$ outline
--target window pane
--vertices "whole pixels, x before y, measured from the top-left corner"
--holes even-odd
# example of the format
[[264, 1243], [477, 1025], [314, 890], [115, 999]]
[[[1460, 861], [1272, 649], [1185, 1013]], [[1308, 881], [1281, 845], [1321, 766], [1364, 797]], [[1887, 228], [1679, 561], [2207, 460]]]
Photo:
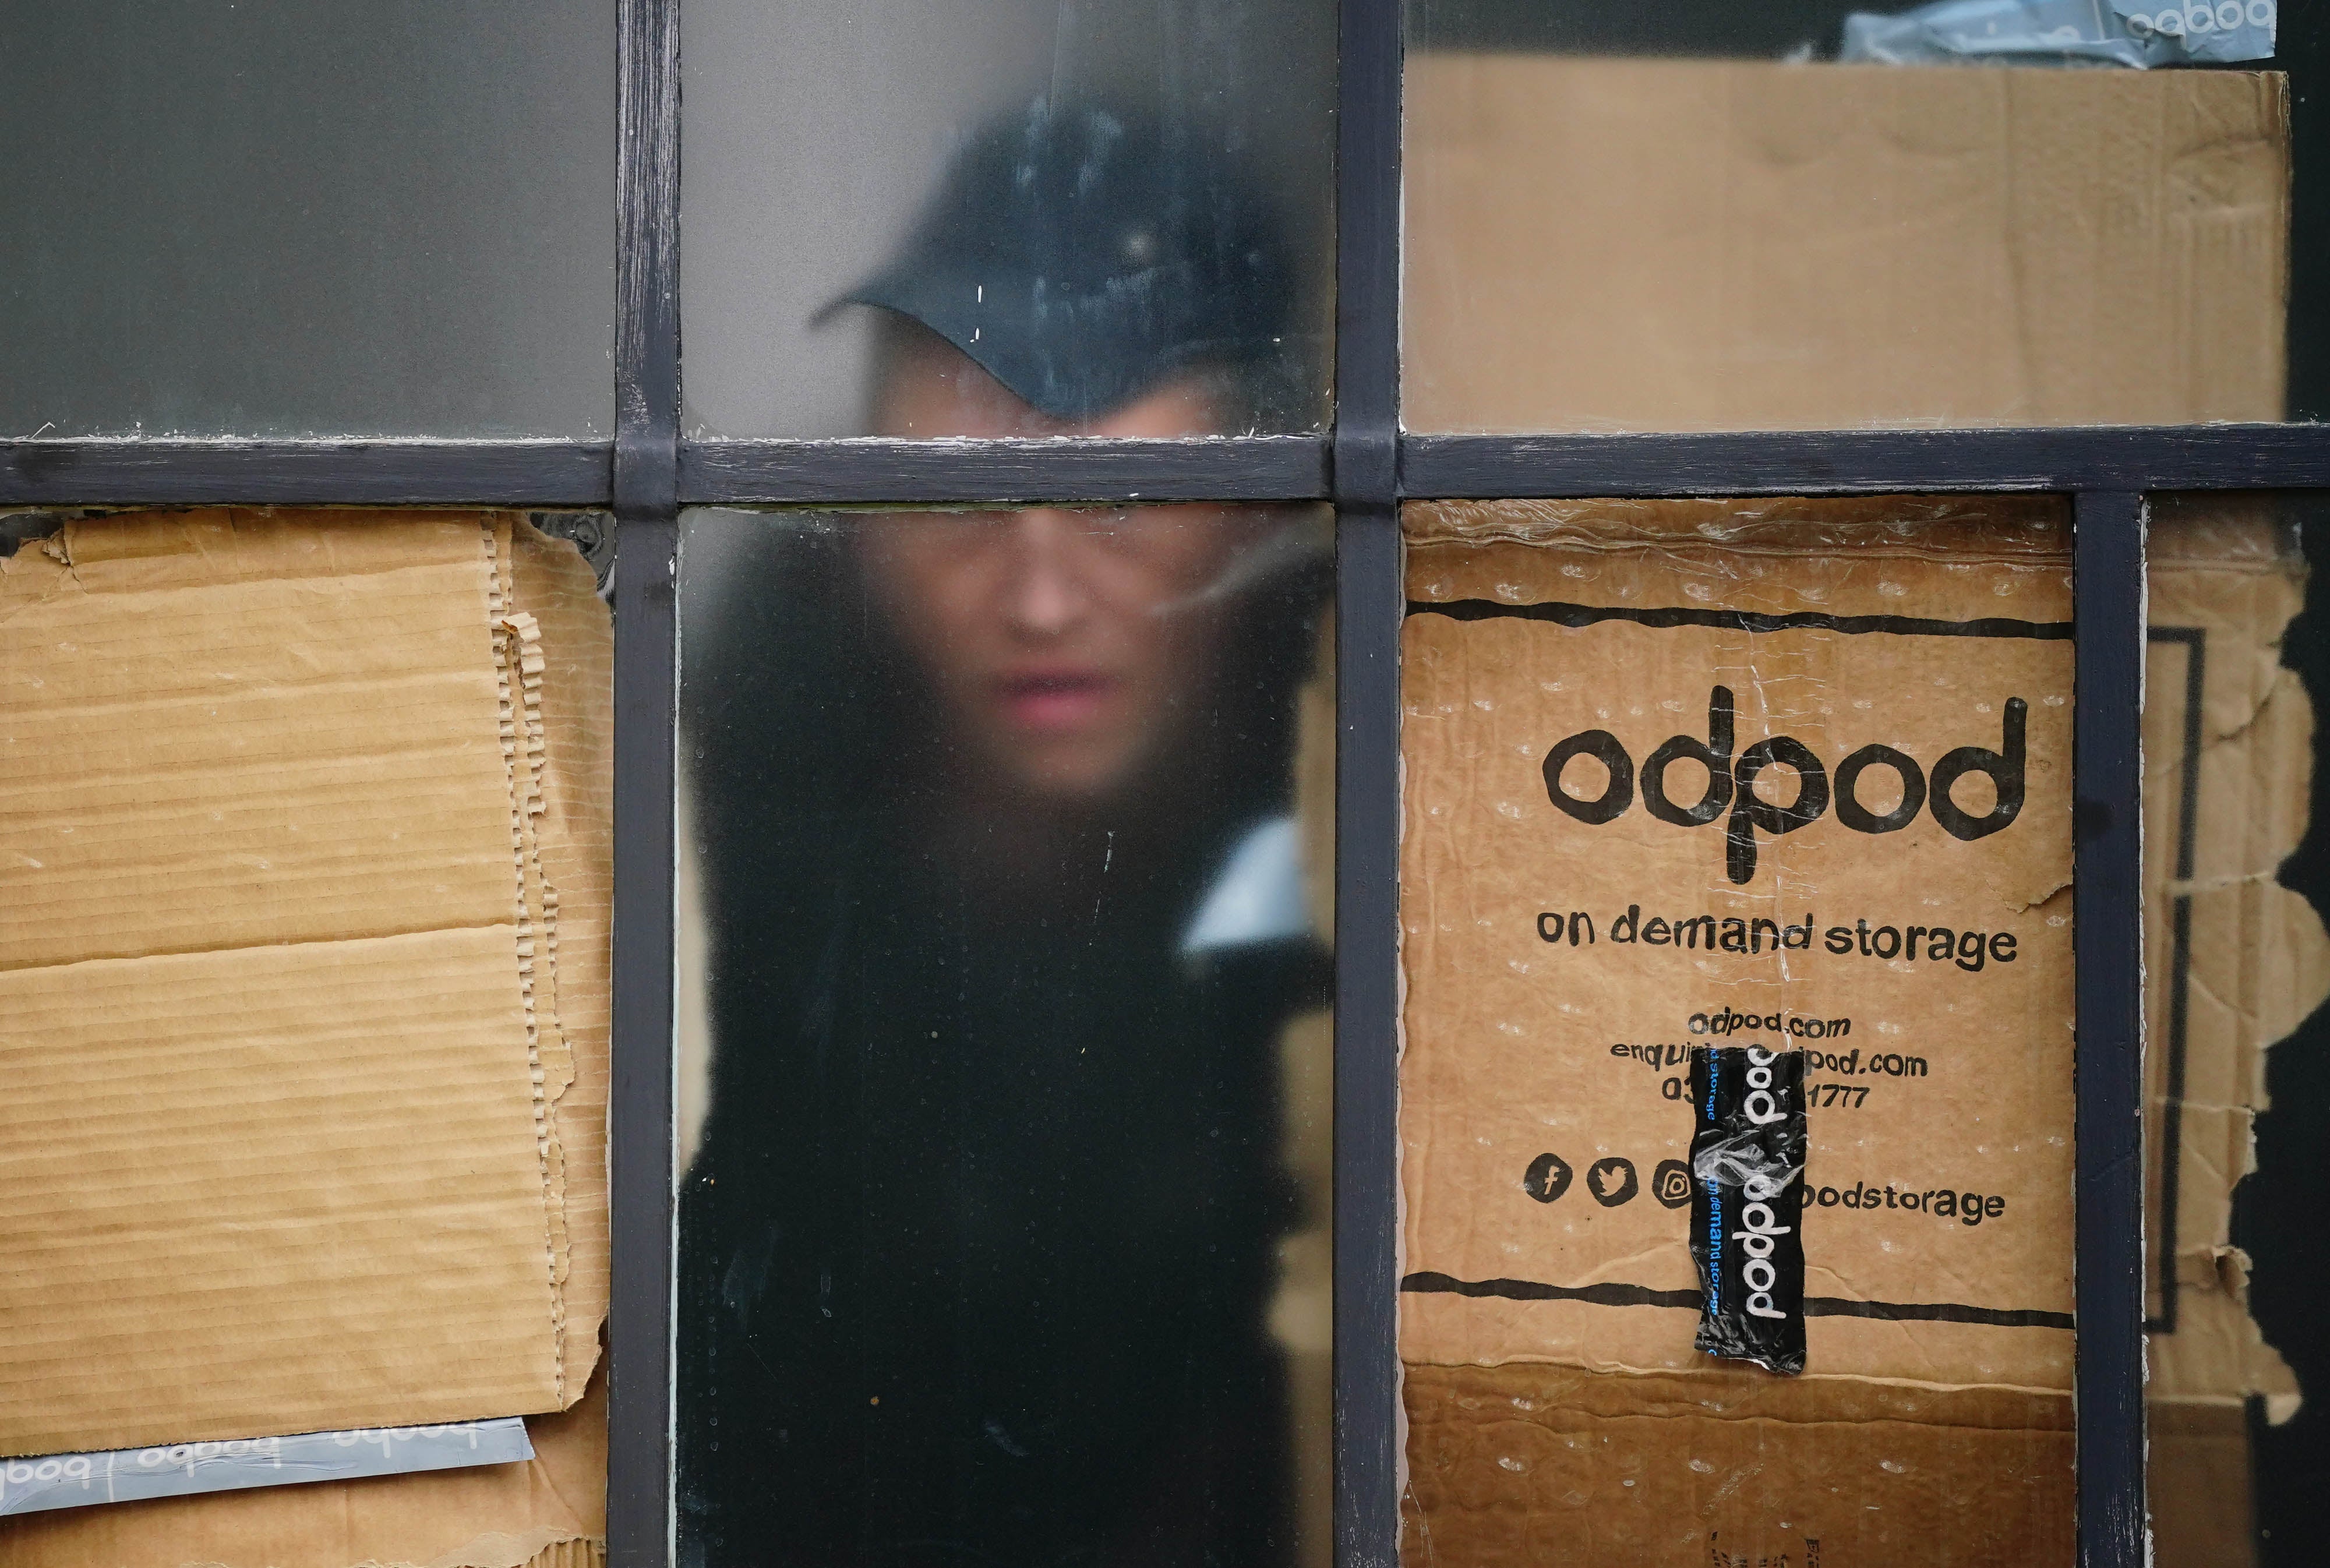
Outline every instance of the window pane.
[[2325, 1187], [2319, 1123], [2330, 1096], [2319, 1005], [2330, 996], [2330, 944], [2314, 902], [2330, 890], [2314, 808], [2320, 779], [2313, 700], [2330, 677], [2318, 584], [2307, 566], [2325, 546], [2323, 500], [2306, 496], [2199, 495], [2155, 497], [2148, 536], [2149, 610], [2145, 728], [2147, 1055], [2146, 1176], [2152, 1516], [2162, 1568], [2308, 1562], [2329, 1425], [2310, 1398], [2330, 1369], [2318, 1348], [2323, 1270], [2315, 1240]]
[[683, 1563], [1329, 1563], [1333, 695], [1326, 616], [1331, 534], [1317, 508], [1202, 505], [910, 515], [691, 513], [682, 545], [681, 1245], [678, 1525]]
[[[912, 0], [767, 5], [706, 0], [687, 7], [684, 241], [687, 429], [701, 436], [1093, 434], [1155, 435], [1309, 430], [1322, 423], [1328, 386], [1335, 29], [1333, 0], [992, 1], [971, 6]], [[927, 373], [937, 389], [908, 408], [884, 398], [885, 366]], [[1202, 391], [1194, 406], [1152, 401], [1162, 388]]]
[[1404, 675], [1402, 1175], [1406, 1231], [1400, 1338], [1408, 1430], [1407, 1561], [1456, 1568], [1510, 1562], [2068, 1565], [2072, 1559], [2073, 1161], [2070, 532], [2056, 497], [1410, 505]]
[[[1994, 70], [1949, 69], [1862, 15], [1848, 47], [1848, 4], [1719, 6], [1687, 0], [1630, 8], [1568, 0], [1408, 0], [1405, 421], [1416, 430], [1601, 431], [2173, 423], [2319, 418], [2330, 396], [2330, 340], [2316, 258], [2330, 210], [2312, 165], [2330, 156], [2330, 122], [2313, 103], [2327, 31], [2316, 14], [2293, 14], [2272, 57], [2193, 69], [2066, 69], [2060, 42], [1984, 57]], [[2003, 0], [1981, 10], [2000, 35], [2045, 11], [2043, 32], [2139, 8]], [[2210, 48], [2276, 47], [2248, 24]], [[2155, 56], [2190, 57], [2155, 37]]]
[[319, 6], [273, 0], [204, 0], [162, 7], [93, 0], [71, 6], [10, 6], [0, 64], [0, 144], [8, 147], [0, 246], [1, 437], [164, 434], [276, 437], [377, 435], [606, 437], [611, 431], [616, 41], [614, 0], [579, 5]]

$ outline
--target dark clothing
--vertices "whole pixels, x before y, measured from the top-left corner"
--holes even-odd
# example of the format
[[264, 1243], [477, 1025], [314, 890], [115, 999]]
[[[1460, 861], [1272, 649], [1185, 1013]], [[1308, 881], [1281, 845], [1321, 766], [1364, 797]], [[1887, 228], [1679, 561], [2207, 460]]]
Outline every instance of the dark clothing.
[[[750, 679], [687, 700], [715, 945], [715, 1108], [681, 1196], [679, 1507], [684, 1563], [712, 1564], [1269, 1564], [1287, 1558], [1286, 1434], [1280, 1361], [1264, 1322], [1292, 1200], [1280, 1166], [1276, 1034], [1291, 1012], [1325, 1000], [1325, 957], [1306, 942], [1277, 941], [1191, 959], [1177, 950], [1184, 929], [1236, 835], [1283, 801], [1290, 667], [1279, 670], [1242, 779], [1213, 780], [1196, 800], [1049, 843], [1050, 864], [999, 867], [943, 791], [944, 768], [896, 767], [912, 707], [814, 665], [784, 693]], [[823, 710], [867, 696], [874, 720], [854, 739]], [[886, 656], [844, 641], [824, 645], [872, 668]]]

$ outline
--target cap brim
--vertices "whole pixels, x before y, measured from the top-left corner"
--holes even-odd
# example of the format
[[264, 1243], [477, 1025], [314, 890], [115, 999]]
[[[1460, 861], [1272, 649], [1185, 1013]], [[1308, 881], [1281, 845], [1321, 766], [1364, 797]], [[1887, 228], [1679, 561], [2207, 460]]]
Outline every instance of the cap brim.
[[[1008, 299], [1001, 289], [985, 289], [970, 280], [940, 280], [891, 271], [877, 274], [826, 305], [810, 317], [811, 326], [823, 326], [849, 305], [885, 309], [914, 320], [947, 342], [1034, 410], [1054, 420], [1083, 420], [1122, 406], [1181, 364], [1159, 361], [1150, 345], [1137, 342], [1139, 335], [1106, 319], [1107, 307], [1085, 312], [1082, 331], [1037, 321], [1034, 302]], [[1073, 305], [1052, 305], [1048, 315], [1079, 315]]]

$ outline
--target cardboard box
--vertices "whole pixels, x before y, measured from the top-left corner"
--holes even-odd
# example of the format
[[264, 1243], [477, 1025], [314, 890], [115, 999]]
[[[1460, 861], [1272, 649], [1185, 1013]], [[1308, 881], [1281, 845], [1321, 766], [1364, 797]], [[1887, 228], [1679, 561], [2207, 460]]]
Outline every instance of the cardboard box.
[[1746, 430], [2271, 420], [2284, 417], [2289, 173], [2287, 81], [2275, 72], [1930, 69], [1419, 52], [1406, 74], [1403, 417], [1409, 430], [1484, 432]]
[[0, 1310], [15, 1328], [0, 1346], [0, 1450], [20, 1453], [554, 1411], [582, 1397], [604, 1313], [610, 627], [581, 558], [506, 513], [265, 513], [214, 509], [81, 521], [0, 562], [0, 1053], [12, 1091], [0, 1103]]
[[[2066, 509], [2050, 497], [1411, 505], [1403, 673], [1403, 1354], [1410, 1427], [1407, 1549], [1412, 1561], [2023, 1564], [2070, 1561], [2071, 1204], [2070, 593]], [[1808, 1367], [1792, 1379], [1716, 1361], [1693, 1348], [1701, 1291], [1691, 1251], [1691, 1045], [1756, 1044], [1807, 1053], [1809, 1158], [1795, 1188], [1802, 1233]]]

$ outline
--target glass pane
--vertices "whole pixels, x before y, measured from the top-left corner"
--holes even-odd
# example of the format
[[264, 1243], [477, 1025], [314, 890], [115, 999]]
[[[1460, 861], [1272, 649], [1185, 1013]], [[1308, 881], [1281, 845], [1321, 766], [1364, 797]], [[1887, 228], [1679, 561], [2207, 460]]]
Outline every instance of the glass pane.
[[691, 513], [683, 535], [680, 1333], [678, 1525], [682, 1562], [1318, 1563], [1330, 1562], [1332, 698], [1327, 617], [1332, 534], [1318, 508], [1205, 505], [881, 515]]
[[2055, 497], [1410, 504], [1405, 516], [1402, 1168], [1406, 1232], [1400, 1339], [1408, 1428], [1406, 1561], [1458, 1568], [1504, 1563], [1951, 1565], [2072, 1562], [2073, 1189], [2070, 559], [2067, 508]]
[[70, 6], [11, 5], [0, 60], [0, 144], [7, 146], [0, 283], [0, 435], [607, 437], [612, 427], [616, 5], [482, 6], [433, 1], [388, 7], [315, 6], [279, 0], [202, 0], [166, 7], [97, 0]]
[[2152, 1516], [2161, 1568], [2311, 1563], [2330, 1426], [2312, 1395], [2330, 1372], [2318, 1343], [2325, 1268], [2316, 1236], [2329, 1181], [2322, 1164], [2321, 1116], [2330, 1105], [2330, 1069], [2320, 1004], [2330, 996], [2330, 945], [2316, 905], [2330, 891], [2316, 805], [2321, 779], [2314, 702], [2330, 682], [2319, 581], [2308, 570], [2330, 541], [2321, 496], [2201, 494], [2155, 497], [2150, 513], [2145, 742], [2147, 1044], [2146, 1170]]
[[[683, 255], [687, 429], [703, 436], [1166, 435], [1312, 430], [1323, 422], [1329, 382], [1335, 10], [1332, 0], [990, 0], [970, 6], [923, 0], [770, 5], [704, 0], [685, 10], [686, 164]], [[932, 384], [918, 402], [886, 396], [901, 378]]]
[[[2270, 38], [2275, 2], [2189, 7], [2210, 29], [2174, 43], [2151, 24], [2186, 8], [2153, 6], [2130, 33], [2138, 0], [1942, 0], [1919, 33], [1841, 3], [1726, 6], [1689, 0], [1628, 7], [1576, 0], [1408, 0], [1404, 420], [1415, 430], [1524, 432], [2179, 423], [2318, 418], [2330, 403], [2330, 298], [2316, 253], [2330, 239], [2330, 196], [2314, 165], [2330, 160], [2330, 121], [2316, 105], [2330, 27], [2301, 12]], [[2155, 68], [2059, 69], [2080, 50], [2148, 57]], [[1943, 59], [1978, 59], [1994, 69], [1947, 69]]]

